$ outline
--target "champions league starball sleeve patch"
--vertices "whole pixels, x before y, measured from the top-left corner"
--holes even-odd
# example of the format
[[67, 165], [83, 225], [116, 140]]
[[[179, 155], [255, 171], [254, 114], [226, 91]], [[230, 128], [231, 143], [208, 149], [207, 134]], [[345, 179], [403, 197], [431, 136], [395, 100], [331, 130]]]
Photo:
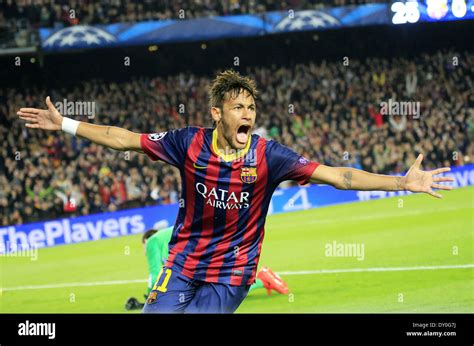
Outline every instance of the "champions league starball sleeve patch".
[[188, 127], [185, 128], [157, 133], [146, 134], [142, 134], [140, 138], [142, 150], [154, 161], [160, 160], [170, 164], [176, 167], [180, 167], [184, 164], [186, 153], [186, 149], [188, 144], [196, 131], [196, 128]]
[[155, 133], [151, 134], [148, 135], [148, 139], [152, 141], [158, 141], [162, 139], [167, 133], [168, 132], [163, 132], [159, 133]]

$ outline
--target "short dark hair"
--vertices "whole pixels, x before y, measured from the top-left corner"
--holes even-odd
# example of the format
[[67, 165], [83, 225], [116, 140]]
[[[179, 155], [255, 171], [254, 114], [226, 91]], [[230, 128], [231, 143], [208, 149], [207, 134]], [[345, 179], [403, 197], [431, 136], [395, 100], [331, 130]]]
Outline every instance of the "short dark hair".
[[153, 235], [159, 231], [155, 229], [150, 229], [148, 230], [143, 234], [142, 239], [142, 243], [146, 243], [144, 242]]
[[257, 98], [258, 94], [255, 81], [253, 79], [241, 75], [237, 72], [231, 69], [219, 73], [213, 81], [208, 91], [209, 95], [209, 104], [210, 108], [215, 107], [222, 108], [227, 96], [237, 97], [242, 90], [246, 91], [255, 99]]

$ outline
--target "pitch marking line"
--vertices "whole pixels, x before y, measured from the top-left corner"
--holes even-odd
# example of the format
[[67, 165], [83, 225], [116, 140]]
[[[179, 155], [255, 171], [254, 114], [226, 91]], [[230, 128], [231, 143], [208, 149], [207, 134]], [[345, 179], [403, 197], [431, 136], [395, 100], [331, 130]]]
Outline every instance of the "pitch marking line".
[[341, 273], [364, 272], [378, 272], [401, 271], [428, 270], [453, 269], [457, 269], [474, 268], [474, 264], [465, 264], [463, 265], [457, 265], [435, 266], [426, 266], [404, 267], [391, 267], [369, 268], [363, 268], [343, 269], [323, 270], [301, 271], [296, 271], [278, 272], [279, 275], [305, 275], [326, 274]]
[[[390, 267], [368, 268], [337, 269], [325, 270], [296, 271], [276, 272], [280, 275], [311, 275], [326, 274], [343, 273], [366, 272], [379, 272], [402, 271], [429, 270], [454, 269], [459, 269], [474, 268], [474, 264], [465, 264], [463, 265], [428, 266], [402, 267]], [[0, 288], [0, 292], [23, 290], [48, 289], [55, 288], [78, 287], [109, 285], [116, 285], [138, 283], [145, 283], [149, 280], [143, 279], [137, 279], [133, 280], [123, 280], [109, 281], [68, 283], [45, 285], [23, 286]]]

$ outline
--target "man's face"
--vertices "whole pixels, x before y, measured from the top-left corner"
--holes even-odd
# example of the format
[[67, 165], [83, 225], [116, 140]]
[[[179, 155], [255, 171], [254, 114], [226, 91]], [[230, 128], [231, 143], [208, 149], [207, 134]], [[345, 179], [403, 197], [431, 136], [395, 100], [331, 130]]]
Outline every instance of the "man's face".
[[[248, 92], [243, 90], [235, 98], [235, 94], [230, 94], [223, 103], [223, 108], [221, 111], [217, 108], [213, 108], [213, 118], [217, 123], [218, 133], [222, 134], [227, 143], [232, 149], [239, 150], [245, 148], [246, 145], [251, 135], [252, 129], [255, 123], [256, 115], [256, 107], [254, 99]], [[220, 117], [217, 115], [216, 110], [219, 110]]]

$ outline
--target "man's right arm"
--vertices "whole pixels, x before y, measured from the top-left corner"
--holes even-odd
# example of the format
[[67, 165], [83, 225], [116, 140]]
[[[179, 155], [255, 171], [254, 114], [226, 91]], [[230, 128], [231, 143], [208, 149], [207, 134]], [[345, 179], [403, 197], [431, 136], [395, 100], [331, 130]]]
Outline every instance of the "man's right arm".
[[83, 122], [80, 122], [75, 135], [89, 140], [97, 144], [105, 146], [114, 149], [123, 151], [132, 150], [139, 152], [143, 152], [141, 148], [140, 139], [140, 134], [124, 129], [118, 127], [110, 126], [96, 125]]
[[45, 101], [49, 109], [21, 108], [17, 113], [21, 119], [26, 121], [26, 127], [47, 130], [62, 130], [89, 140], [97, 144], [105, 146], [113, 149], [125, 151], [129, 150], [133, 150], [138, 152], [142, 152], [140, 134], [132, 132], [128, 130], [111, 126], [96, 125], [83, 122], [79, 122], [62, 116], [57, 110], [51, 101], [48, 96]]
[[21, 119], [28, 122], [24, 125], [28, 128], [57, 131], [63, 131], [89, 140], [95, 143], [114, 149], [123, 151], [132, 150], [137, 152], [144, 153], [153, 161], [159, 160], [177, 167], [183, 167], [186, 157], [187, 149], [192, 138], [197, 132], [199, 128], [186, 128], [157, 133], [145, 133], [141, 134], [132, 132], [118, 127], [97, 125], [81, 122], [62, 116], [54, 106], [49, 97], [46, 97], [46, 103], [49, 109], [21, 108], [17, 113]]

